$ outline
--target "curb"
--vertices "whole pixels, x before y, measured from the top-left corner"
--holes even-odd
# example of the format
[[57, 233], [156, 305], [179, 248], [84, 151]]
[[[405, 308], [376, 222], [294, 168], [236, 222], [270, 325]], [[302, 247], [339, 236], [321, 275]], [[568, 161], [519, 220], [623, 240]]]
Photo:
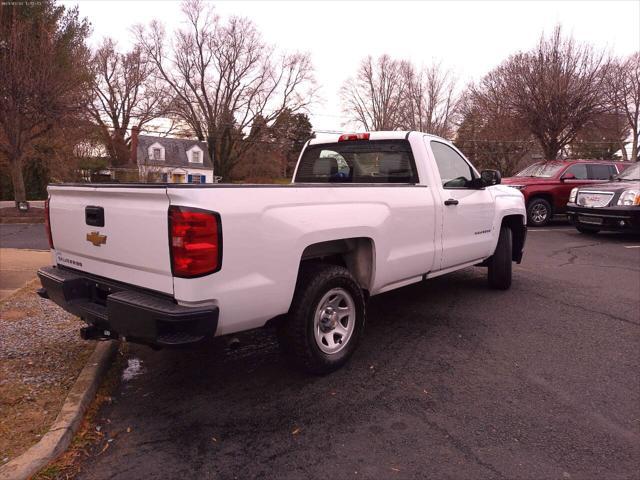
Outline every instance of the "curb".
[[33, 446], [20, 456], [12, 460], [0, 468], [0, 480], [26, 480], [54, 460], [66, 450], [79, 427], [84, 416], [85, 411], [93, 399], [100, 383], [109, 366], [119, 344], [115, 340], [106, 342], [99, 342], [68, 394], [58, 415], [47, 433]]

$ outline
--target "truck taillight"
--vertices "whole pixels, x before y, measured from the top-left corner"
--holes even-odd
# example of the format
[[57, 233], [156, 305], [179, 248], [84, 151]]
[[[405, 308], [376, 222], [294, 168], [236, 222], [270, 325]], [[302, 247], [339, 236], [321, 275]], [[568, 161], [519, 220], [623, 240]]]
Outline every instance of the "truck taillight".
[[169, 211], [169, 236], [172, 270], [174, 277], [191, 278], [203, 276], [216, 272], [221, 268], [222, 254], [222, 235], [220, 217], [218, 213], [194, 208], [175, 206], [170, 206]]
[[349, 134], [343, 134], [339, 137], [338, 142], [348, 141], [363, 140], [369, 140], [370, 136], [370, 133], [351, 133]]
[[44, 203], [45, 225], [50, 249], [53, 249], [54, 247], [52, 236], [52, 232], [51, 228], [50, 217], [49, 198], [47, 198]]

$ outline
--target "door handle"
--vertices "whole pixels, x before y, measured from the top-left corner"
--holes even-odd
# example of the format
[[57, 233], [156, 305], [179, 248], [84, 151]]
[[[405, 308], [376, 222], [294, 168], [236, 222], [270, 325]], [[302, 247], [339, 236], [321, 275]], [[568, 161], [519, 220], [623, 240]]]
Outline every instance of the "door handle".
[[444, 201], [444, 204], [448, 206], [451, 205], [458, 205], [459, 201], [455, 199], [451, 199], [451, 198], [449, 199]]

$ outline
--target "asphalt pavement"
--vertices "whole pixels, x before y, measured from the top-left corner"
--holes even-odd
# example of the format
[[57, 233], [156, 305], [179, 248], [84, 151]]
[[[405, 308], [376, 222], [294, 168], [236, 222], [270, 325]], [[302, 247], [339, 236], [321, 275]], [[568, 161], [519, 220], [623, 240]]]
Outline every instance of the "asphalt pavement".
[[49, 250], [49, 247], [44, 224], [0, 224], [0, 248], [32, 249], [35, 250]]
[[473, 268], [375, 297], [369, 303], [366, 336], [348, 366], [326, 377], [307, 376], [289, 368], [282, 359], [271, 331], [258, 331], [242, 336], [242, 347], [232, 350], [222, 339], [199, 349], [154, 351], [143, 346], [129, 345], [129, 364], [111, 402], [100, 410], [97, 423], [106, 438], [82, 464], [79, 479], [201, 478], [415, 479], [639, 479], [640, 457], [640, 238], [608, 234], [586, 237], [567, 225], [530, 230], [523, 264], [515, 268], [512, 290], [504, 292], [487, 289], [485, 268]]

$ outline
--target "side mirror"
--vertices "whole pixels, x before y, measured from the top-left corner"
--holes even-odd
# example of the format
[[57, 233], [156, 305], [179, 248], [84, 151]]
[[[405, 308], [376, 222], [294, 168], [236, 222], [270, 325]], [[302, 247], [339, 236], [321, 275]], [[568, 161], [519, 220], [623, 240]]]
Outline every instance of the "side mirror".
[[489, 186], [496, 185], [501, 183], [501, 175], [499, 171], [495, 170], [482, 170], [480, 173], [482, 182], [484, 186]]
[[569, 172], [568, 172], [563, 175], [562, 176], [560, 180], [563, 182], [567, 180], [572, 180], [576, 179], [575, 175]]

